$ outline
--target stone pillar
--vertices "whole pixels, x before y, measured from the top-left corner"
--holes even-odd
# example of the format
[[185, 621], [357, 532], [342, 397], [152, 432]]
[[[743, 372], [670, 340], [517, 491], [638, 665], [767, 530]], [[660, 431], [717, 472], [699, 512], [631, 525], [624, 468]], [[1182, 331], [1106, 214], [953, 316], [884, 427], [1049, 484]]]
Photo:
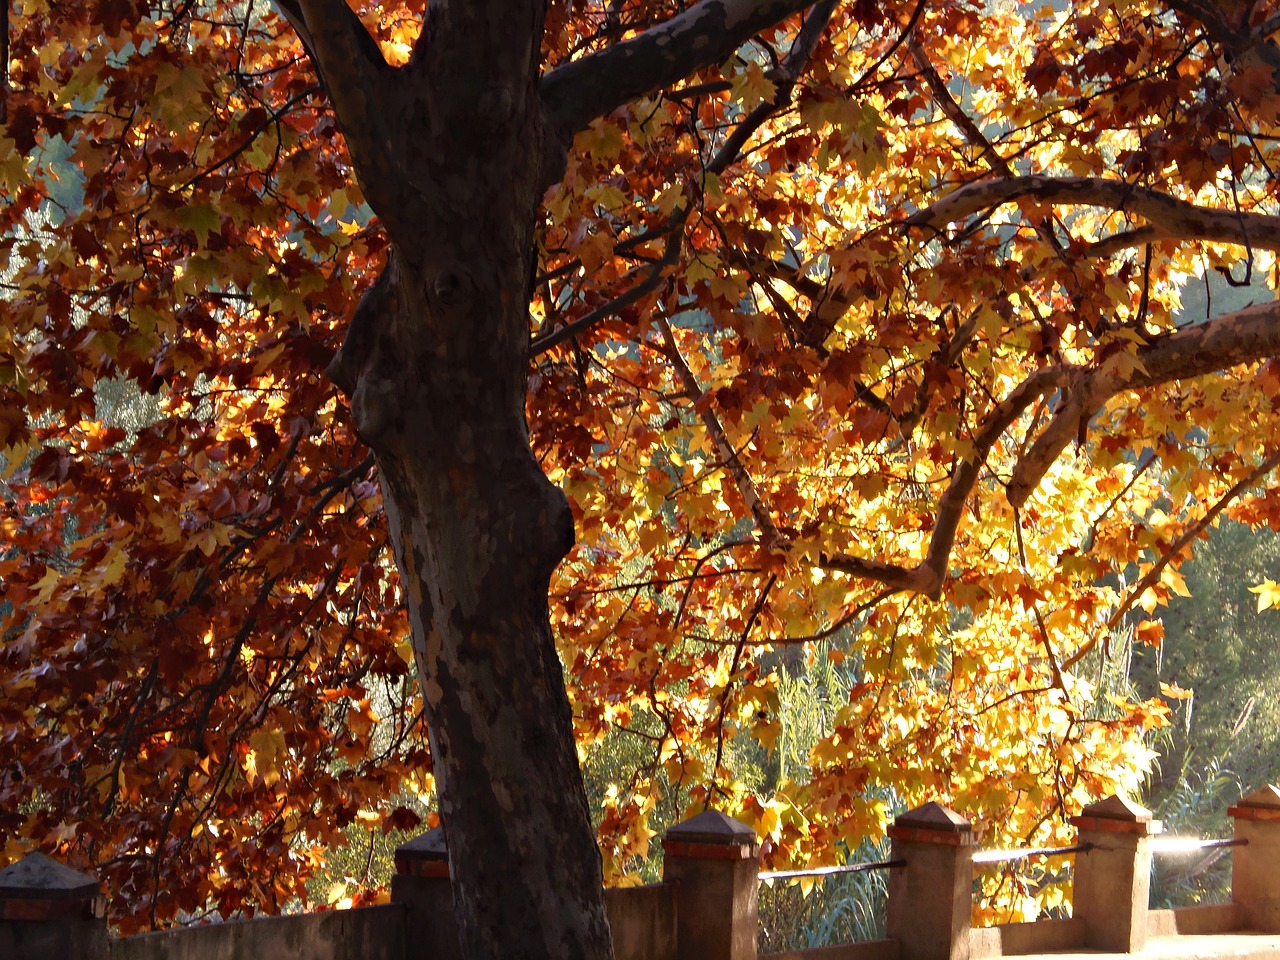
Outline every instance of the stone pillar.
[[664, 881], [674, 886], [677, 942], [676, 960], [755, 960], [757, 953], [758, 844], [753, 829], [717, 811], [709, 810], [669, 829], [664, 839]]
[[396, 871], [392, 879], [391, 900], [405, 906], [405, 959], [413, 960], [462, 960], [454, 915], [448, 855], [443, 829], [436, 827], [396, 848], [394, 859]]
[[1150, 838], [1161, 832], [1162, 826], [1147, 810], [1119, 796], [1114, 795], [1085, 807], [1071, 822], [1077, 827], [1078, 843], [1090, 848], [1075, 854], [1073, 894], [1073, 915], [1083, 921], [1086, 947], [1120, 953], [1132, 953], [1141, 950], [1146, 943], [1152, 856]]
[[1248, 794], [1227, 812], [1234, 818], [1234, 837], [1248, 843], [1232, 849], [1232, 900], [1241, 906], [1243, 928], [1261, 932], [1280, 932], [1280, 788], [1270, 785]]
[[33, 853], [0, 872], [0, 957], [28, 960], [107, 960], [107, 928], [105, 918], [105, 902], [96, 879], [65, 866], [40, 853]]
[[889, 828], [893, 861], [904, 861], [904, 865], [889, 869], [886, 934], [899, 943], [901, 960], [968, 960], [973, 881], [972, 853], [975, 841], [970, 823], [959, 814], [933, 801], [899, 816]]

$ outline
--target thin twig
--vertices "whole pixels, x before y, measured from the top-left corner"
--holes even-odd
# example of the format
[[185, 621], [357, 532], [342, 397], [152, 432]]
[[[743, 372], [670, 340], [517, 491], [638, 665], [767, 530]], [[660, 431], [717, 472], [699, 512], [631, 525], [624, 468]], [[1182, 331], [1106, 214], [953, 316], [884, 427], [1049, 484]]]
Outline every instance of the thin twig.
[[742, 655], [749, 635], [760, 615], [770, 592], [777, 581], [777, 574], [770, 576], [760, 593], [736, 645], [734, 655], [726, 682], [720, 698], [717, 722], [717, 742], [714, 764], [704, 803], [704, 810], [708, 809], [714, 796], [723, 754], [724, 736], [724, 721], [734, 677], [738, 671]]
[[1280, 449], [1263, 461], [1244, 478], [1232, 486], [1204, 515], [1201, 519], [1187, 528], [1138, 582], [1103, 626], [1084, 644], [1062, 664], [1063, 669], [1070, 669], [1098, 644], [1099, 638], [1108, 637], [1143, 594], [1158, 581], [1164, 568], [1206, 529], [1210, 526], [1227, 507], [1244, 492], [1257, 483], [1280, 463]]
[[726, 468], [757, 524], [763, 544], [770, 552], [783, 546], [784, 540], [762, 499], [754, 481], [739, 457], [738, 452], [730, 441], [718, 416], [710, 406], [700, 403], [704, 396], [704, 392], [680, 351], [668, 318], [658, 315], [657, 322], [665, 343], [667, 354], [684, 386], [688, 399], [698, 410], [701, 419]]

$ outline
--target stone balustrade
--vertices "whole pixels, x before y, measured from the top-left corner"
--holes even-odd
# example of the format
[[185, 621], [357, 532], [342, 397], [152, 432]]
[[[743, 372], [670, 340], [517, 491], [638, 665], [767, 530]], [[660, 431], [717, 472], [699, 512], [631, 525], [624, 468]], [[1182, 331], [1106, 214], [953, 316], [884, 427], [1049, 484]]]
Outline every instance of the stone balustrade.
[[[888, 828], [892, 842], [885, 940], [771, 955], [771, 960], [967, 960], [1079, 950], [1120, 954], [1262, 957], [1280, 956], [1280, 789], [1268, 786], [1245, 797], [1229, 811], [1236, 824], [1230, 904], [1150, 912], [1148, 902], [1152, 845], [1161, 828], [1146, 810], [1118, 796], [1092, 804], [1071, 820], [1076, 828], [1073, 914], [1070, 918], [976, 929], [971, 927], [975, 842], [969, 822], [935, 802], [903, 814]], [[398, 848], [391, 905], [287, 917], [261, 918], [115, 939], [109, 937], [98, 882], [37, 852], [0, 872], [0, 958], [22, 960], [226, 960], [246, 956], [270, 956], [275, 960], [461, 960], [452, 913], [449, 862], [443, 832], [437, 828]], [[664, 878], [662, 884], [608, 890], [605, 897], [618, 960], [757, 960], [758, 839], [748, 826], [710, 810], [671, 828], [664, 837]]]

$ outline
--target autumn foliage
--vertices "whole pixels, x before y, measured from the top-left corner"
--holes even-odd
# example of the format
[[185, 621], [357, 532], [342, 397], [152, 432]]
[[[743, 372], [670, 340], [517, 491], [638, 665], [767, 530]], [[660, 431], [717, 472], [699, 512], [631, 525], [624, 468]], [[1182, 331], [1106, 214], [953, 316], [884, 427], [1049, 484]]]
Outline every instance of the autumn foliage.
[[[972, 818], [989, 842], [1052, 842], [1083, 802], [1140, 784], [1167, 701], [1139, 699], [1107, 677], [1108, 646], [1119, 636], [1160, 643], [1159, 605], [1185, 589], [1177, 567], [1218, 516], [1280, 528], [1276, 496], [1280, 323], [1266, 304], [1211, 322], [1177, 313], [1184, 289], [1217, 269], [1237, 279], [1268, 275], [1280, 240], [1275, 169], [1280, 100], [1270, 5], [1082, 1], [1052, 5], [922, 0], [820, 4], [755, 38], [728, 61], [603, 116], [576, 138], [562, 178], [545, 194], [531, 309], [528, 411], [534, 453], [573, 505], [579, 544], [556, 574], [549, 601], [584, 757], [626, 741], [643, 746], [604, 797], [600, 840], [611, 879], [635, 876], [648, 856], [659, 809], [724, 808], [768, 837], [770, 867], [829, 862], [882, 830], [893, 806], [940, 798]], [[201, 913], [283, 909], [353, 821], [389, 829], [417, 824], [403, 798], [432, 787], [412, 661], [373, 465], [324, 369], [386, 253], [308, 60], [284, 19], [266, 3], [26, 3], [12, 11], [6, 122], [0, 129], [0, 243], [7, 258], [0, 309], [0, 864], [37, 847], [100, 871], [122, 930]], [[817, 643], [850, 681], [802, 776], [771, 776], [768, 757], [785, 723], [777, 687]], [[552, 3], [543, 45], [546, 71], [665, 20], [678, 4]], [[406, 62], [423, 20], [422, 4], [366, 4], [357, 10], [392, 65]]]

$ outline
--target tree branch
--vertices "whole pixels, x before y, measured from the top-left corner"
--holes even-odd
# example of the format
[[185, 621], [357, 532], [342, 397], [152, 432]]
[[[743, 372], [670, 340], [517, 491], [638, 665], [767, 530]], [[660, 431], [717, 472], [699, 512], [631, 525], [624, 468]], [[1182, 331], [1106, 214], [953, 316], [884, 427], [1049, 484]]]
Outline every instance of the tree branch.
[[1030, 376], [990, 411], [973, 439], [973, 453], [957, 462], [939, 505], [927, 555], [915, 568], [846, 554], [823, 554], [818, 567], [880, 582], [893, 591], [919, 592], [936, 598], [940, 593], [964, 508], [994, 443], [1032, 403], [1057, 389], [1067, 392], [1047, 426], [1018, 463], [1006, 492], [1012, 506], [1020, 509], [1058, 456], [1109, 399], [1120, 392], [1198, 376], [1280, 354], [1280, 301], [1248, 307], [1211, 321], [1161, 336], [1133, 350], [1114, 353], [1093, 369], [1062, 364], [1043, 368]]
[[358, 171], [367, 183], [393, 175], [380, 119], [395, 71], [384, 59], [377, 44], [360, 19], [344, 0], [275, 0], [275, 5], [298, 34], [329, 97]]
[[1046, 428], [1016, 466], [1007, 489], [1008, 501], [1020, 508], [1061, 453], [1109, 399], [1121, 391], [1157, 385], [1177, 379], [1188, 379], [1280, 354], [1280, 301], [1250, 306], [1224, 316], [1159, 337], [1133, 351], [1122, 351], [1111, 355], [1093, 370], [1078, 374]]
[[[1015, 178], [1015, 173], [1009, 163], [985, 135], [975, 120], [967, 114], [948, 88], [922, 46], [914, 38], [909, 47], [914, 62], [933, 94], [935, 101], [943, 112], [961, 132], [970, 145], [981, 150], [980, 157], [994, 173], [1006, 178]], [[1066, 260], [1065, 249], [1054, 232], [1052, 218], [1048, 216], [1034, 217], [1033, 226], [1037, 233], [1050, 247], [1060, 259]]]
[[683, 243], [682, 229], [685, 217], [681, 216], [671, 225], [662, 257], [649, 267], [644, 278], [629, 289], [577, 319], [561, 327], [539, 334], [531, 339], [529, 349], [532, 358], [582, 333], [616, 315], [621, 310], [659, 288], [667, 278], [667, 271], [676, 261]]
[[702, 68], [724, 61], [750, 37], [809, 7], [814, 0], [701, 0], [697, 5], [625, 41], [561, 65], [543, 76], [539, 91], [551, 127], [564, 142], [589, 125], [591, 121], [639, 97], [647, 95]]
[[1075, 651], [1062, 665], [1062, 669], [1069, 669], [1081, 660], [1101, 640], [1105, 643], [1110, 634], [1120, 623], [1128, 612], [1144, 593], [1158, 582], [1165, 567], [1183, 551], [1213, 523], [1223, 511], [1243, 493], [1258, 483], [1280, 463], [1280, 450], [1273, 453], [1235, 484], [1197, 521], [1187, 527], [1129, 592], [1101, 629], [1094, 632], [1092, 638]]
[[989, 412], [977, 434], [972, 437], [973, 451], [969, 456], [959, 461], [953, 470], [950, 482], [940, 501], [928, 552], [923, 562], [913, 568], [843, 554], [822, 556], [818, 565], [823, 568], [878, 581], [895, 590], [906, 590], [923, 593], [935, 599], [939, 598], [964, 507], [992, 447], [1009, 426], [1036, 400], [1067, 382], [1071, 367], [1053, 366], [1037, 371], [1025, 380]]
[[1145, 245], [1164, 239], [1173, 239], [1149, 224], [1117, 233], [1084, 247], [1077, 255], [1086, 258], [1108, 258], [1123, 250]]
[[842, 572], [854, 577], [881, 582], [893, 592], [905, 591], [933, 596], [940, 587], [940, 582], [935, 580], [923, 563], [913, 568], [862, 557], [840, 554], [822, 554], [817, 565], [824, 570]]
[[903, 221], [906, 228], [921, 227], [939, 235], [950, 224], [1020, 199], [1051, 203], [1096, 206], [1138, 215], [1147, 220], [1152, 232], [1139, 234], [1138, 242], [1145, 243], [1157, 239], [1193, 238], [1210, 242], [1248, 244], [1256, 248], [1280, 251], [1280, 217], [1200, 207], [1156, 190], [1112, 179], [1080, 177], [1019, 176], [985, 180], [966, 185]]
[[694, 374], [682, 355], [669, 322], [664, 315], [658, 315], [657, 321], [666, 346], [666, 351], [683, 385], [690, 401], [696, 408], [725, 468], [733, 479], [740, 494], [747, 505], [758, 527], [763, 547], [770, 552], [785, 548], [785, 542], [759, 492], [753, 479], [742, 462], [727, 435], [719, 418], [709, 405], [698, 403], [703, 399], [704, 393]]
[[791, 102], [795, 85], [808, 62], [836, 7], [836, 0], [818, 0], [807, 17], [789, 52], [776, 72], [776, 92], [773, 100], [759, 103], [747, 117], [743, 119], [726, 139], [717, 154], [707, 166], [708, 172], [721, 173], [736, 160], [749, 139], [770, 116]]

